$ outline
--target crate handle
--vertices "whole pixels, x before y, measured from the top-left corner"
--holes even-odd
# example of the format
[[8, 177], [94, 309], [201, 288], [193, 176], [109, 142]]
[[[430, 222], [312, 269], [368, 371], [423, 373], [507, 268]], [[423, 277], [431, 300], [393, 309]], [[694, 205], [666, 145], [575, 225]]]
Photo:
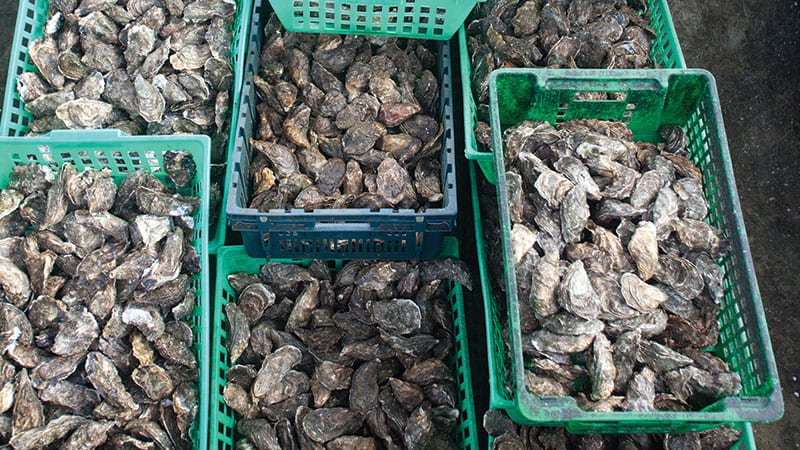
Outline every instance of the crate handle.
[[105, 140], [114, 138], [129, 137], [130, 135], [118, 129], [89, 129], [71, 130], [54, 130], [47, 133], [45, 137], [62, 140], [79, 141]]
[[[571, 90], [588, 93], [598, 92], [607, 93], [615, 93], [624, 94], [631, 91], [660, 91], [666, 89], [666, 82], [657, 78], [643, 77], [636, 79], [612, 79], [608, 78], [600, 79], [568, 78], [551, 78], [547, 76], [540, 78], [540, 83], [548, 89], [567, 90]], [[580, 101], [609, 101], [607, 100], [582, 100]]]
[[371, 227], [370, 223], [317, 223], [313, 226], [315, 231], [347, 232], [370, 231]]

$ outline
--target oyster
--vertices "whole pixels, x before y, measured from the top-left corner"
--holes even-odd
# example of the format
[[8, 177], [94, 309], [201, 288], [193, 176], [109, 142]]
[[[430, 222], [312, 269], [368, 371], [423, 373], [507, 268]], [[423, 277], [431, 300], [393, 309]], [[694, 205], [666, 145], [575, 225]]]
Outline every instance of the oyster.
[[592, 386], [591, 395], [592, 400], [600, 400], [608, 398], [613, 393], [614, 383], [617, 373], [614, 363], [611, 350], [611, 344], [604, 334], [598, 334], [595, 338], [593, 344], [592, 355], [588, 367]]
[[601, 306], [597, 296], [590, 282], [582, 261], [578, 260], [571, 264], [563, 278], [559, 290], [559, 303], [561, 307], [573, 314], [588, 320], [592, 320], [597, 318], [600, 312]]
[[652, 222], [644, 221], [640, 221], [628, 244], [628, 249], [637, 267], [639, 277], [644, 281], [649, 280], [655, 273], [659, 265], [658, 254], [658, 245], [656, 233], [656, 227]]
[[113, 108], [110, 104], [100, 101], [81, 98], [61, 104], [56, 110], [56, 116], [63, 121], [67, 127], [80, 129], [91, 128], [101, 128], [109, 118]]

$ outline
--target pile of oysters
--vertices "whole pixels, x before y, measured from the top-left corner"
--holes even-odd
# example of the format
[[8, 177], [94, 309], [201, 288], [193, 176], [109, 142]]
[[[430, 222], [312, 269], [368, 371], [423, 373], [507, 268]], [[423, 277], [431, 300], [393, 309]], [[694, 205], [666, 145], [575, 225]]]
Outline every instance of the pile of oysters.
[[478, 116], [475, 132], [477, 142], [485, 148], [491, 148], [489, 125], [489, 75], [495, 69], [519, 67], [538, 68], [566, 68], [631, 69], [654, 68], [650, 58], [651, 40], [656, 36], [647, 17], [648, 5], [644, 0], [488, 0], [476, 5], [466, 26], [468, 48], [471, 67], [471, 85]]
[[[195, 334], [187, 321], [194, 315], [197, 301], [191, 280], [201, 271], [200, 259], [193, 246], [194, 216], [200, 202], [198, 198], [181, 196], [144, 169], [131, 173], [117, 186], [107, 169], [79, 171], [67, 162], [56, 174], [47, 166], [32, 164], [13, 168], [7, 187], [0, 191], [0, 440], [17, 450], [46, 448], [57, 443], [68, 449], [94, 448], [103, 445], [115, 448], [189, 448], [198, 405], [198, 361], [193, 350]], [[164, 154], [165, 169], [173, 186], [184, 189], [195, 177], [192, 156], [183, 151]]]
[[225, 403], [236, 412], [237, 448], [273, 450], [295, 448], [360, 449], [459, 449], [451, 435], [460, 420], [461, 394], [450, 362], [454, 352], [453, 317], [448, 296], [452, 280], [471, 288], [471, 277], [463, 262], [453, 259], [439, 259], [419, 263], [350, 261], [334, 274], [326, 263], [316, 259], [308, 267], [268, 262], [256, 274], [232, 273], [227, 278], [238, 299], [225, 305], [225, 328], [229, 363], [223, 395]]
[[134, 135], [189, 133], [223, 137], [229, 126], [227, 114], [233, 77], [231, 63], [231, 27], [236, 14], [237, 2], [230, 0], [197, 0], [188, 2], [171, 0], [80, 1], [60, 0], [50, 3], [43, 36], [32, 41], [29, 47], [30, 59], [39, 71], [22, 73], [17, 79], [17, 90], [26, 110], [37, 118], [31, 124], [31, 132], [38, 133], [64, 128], [117, 128]]
[[221, 181], [224, 177], [228, 139], [231, 125], [230, 112], [234, 76], [231, 57], [233, 31], [239, 1], [233, 0], [52, 0], [48, 2], [48, 13], [42, 36], [32, 41], [28, 48], [31, 62], [38, 71], [21, 73], [16, 80], [17, 91], [25, 109], [35, 117], [29, 124], [31, 135], [62, 129], [117, 128], [131, 135], [203, 134], [211, 137], [212, 180], [210, 186], [210, 224], [215, 224], [222, 195]]
[[488, 434], [494, 438], [491, 450], [561, 450], [565, 449], [588, 450], [616, 449], [623, 450], [683, 450], [687, 449], [706, 450], [729, 450], [737, 443], [741, 435], [741, 431], [725, 426], [705, 431], [679, 434], [588, 434], [572, 435], [563, 428], [551, 427], [529, 427], [515, 425], [504, 412], [492, 410], [486, 412], [483, 418], [483, 425]]
[[437, 47], [434, 42], [392, 38], [293, 33], [285, 32], [274, 14], [267, 22], [259, 70], [254, 79], [259, 99], [257, 107], [258, 120], [251, 144], [253, 154], [249, 169], [251, 175], [249, 207], [264, 211], [294, 207], [306, 210], [333, 208], [395, 208], [423, 210], [442, 206], [441, 160], [443, 128], [440, 122], [440, 88]]
[[[717, 315], [725, 293], [723, 272], [717, 262], [730, 248], [721, 231], [706, 222], [710, 206], [704, 196], [702, 173], [689, 158], [684, 131], [679, 127], [662, 127], [665, 143], [657, 145], [634, 141], [630, 129], [623, 123], [580, 119], [554, 127], [544, 122], [523, 122], [504, 131], [503, 140], [511, 245], [520, 320], [521, 344], [525, 359], [525, 387], [536, 396], [573, 396], [581, 408], [593, 411], [698, 410], [724, 397], [737, 395], [742, 387], [740, 378], [725, 361], [705, 349], [716, 347], [720, 333]], [[497, 210], [486, 204], [487, 236], [495, 281], [503, 290], [503, 263]]]

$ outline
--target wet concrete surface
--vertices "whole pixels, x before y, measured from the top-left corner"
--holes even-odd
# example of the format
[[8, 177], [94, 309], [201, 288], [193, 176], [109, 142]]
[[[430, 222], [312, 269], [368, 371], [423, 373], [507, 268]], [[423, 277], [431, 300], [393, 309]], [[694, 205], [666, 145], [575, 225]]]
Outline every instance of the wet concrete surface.
[[[689, 67], [705, 68], [716, 76], [743, 213], [784, 393], [785, 413], [781, 422], [755, 426], [758, 449], [783, 449], [800, 448], [800, 383], [796, 380], [800, 375], [800, 299], [800, 276], [796, 275], [800, 264], [800, 197], [800, 110], [796, 104], [800, 93], [800, 4], [793, 0], [668, 0], [686, 61]], [[486, 369], [485, 344], [482, 340], [483, 319], [480, 314], [470, 314], [470, 341], [477, 400], [477, 419], [479, 428], [486, 403]], [[3, 93], [18, 1], [4, 0], [0, 2], [0, 98]], [[461, 239], [470, 239], [471, 218], [470, 214], [460, 214], [459, 225], [465, 232]], [[459, 163], [459, 184], [467, 187], [466, 166]], [[468, 195], [461, 195], [460, 207], [464, 213], [469, 206]], [[468, 306], [481, 305], [479, 298], [468, 296]]]
[[783, 419], [776, 423], [754, 426], [758, 449], [783, 449], [800, 448], [800, 402], [798, 398], [800, 370], [800, 299], [800, 278], [797, 273], [800, 262], [800, 196], [800, 109], [796, 103], [800, 91], [800, 26], [800, 3], [792, 0], [668, 0], [688, 67], [706, 68], [716, 76], [734, 170], [748, 236], [784, 394], [785, 412]]

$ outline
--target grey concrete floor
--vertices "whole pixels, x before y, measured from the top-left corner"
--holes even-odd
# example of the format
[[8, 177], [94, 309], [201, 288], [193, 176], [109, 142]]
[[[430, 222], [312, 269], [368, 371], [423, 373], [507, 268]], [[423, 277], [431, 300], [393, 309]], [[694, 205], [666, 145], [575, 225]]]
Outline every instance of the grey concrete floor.
[[[795, 272], [800, 265], [800, 187], [800, 110], [796, 104], [800, 91], [800, 4], [792, 0], [668, 0], [688, 66], [708, 69], [716, 76], [732, 159], [753, 257], [784, 391], [785, 415], [778, 423], [755, 426], [758, 449], [781, 449], [800, 448], [800, 384], [797, 379], [800, 375], [800, 299], [800, 276]], [[0, 0], [0, 99], [3, 94], [17, 7], [17, 0]]]
[[800, 17], [800, 3], [790, 0], [668, 0], [681, 44], [688, 66], [704, 68], [712, 72], [716, 77], [741, 204], [784, 394], [785, 408], [784, 418], [780, 422], [754, 427], [759, 449], [781, 449], [800, 448], [800, 402], [798, 398], [800, 370], [800, 321], [799, 306], [800, 279], [796, 271], [800, 264], [800, 197], [800, 112], [796, 100], [800, 91], [800, 29], [797, 24]]

